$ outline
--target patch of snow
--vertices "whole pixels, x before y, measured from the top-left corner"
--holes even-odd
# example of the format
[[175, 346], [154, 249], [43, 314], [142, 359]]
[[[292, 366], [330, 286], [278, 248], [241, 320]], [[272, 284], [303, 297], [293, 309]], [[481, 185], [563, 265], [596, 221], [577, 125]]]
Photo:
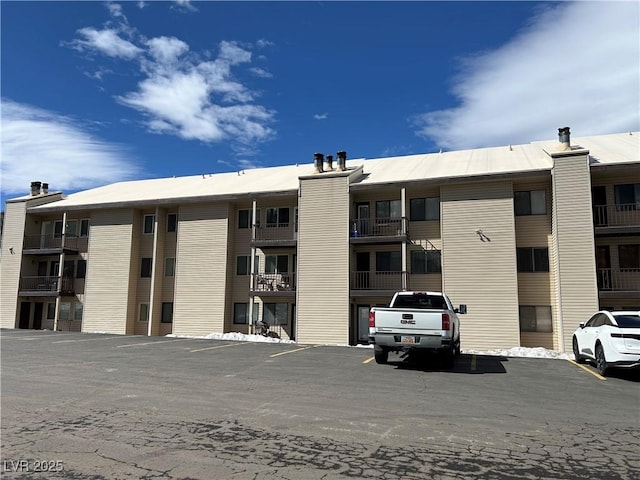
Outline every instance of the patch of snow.
[[167, 337], [180, 338], [208, 339], [251, 342], [260, 343], [285, 343], [290, 344], [297, 343], [291, 340], [268, 337], [260, 335], [244, 334], [237, 332], [221, 333], [213, 332], [204, 336], [190, 336], [170, 334], [166, 335]]

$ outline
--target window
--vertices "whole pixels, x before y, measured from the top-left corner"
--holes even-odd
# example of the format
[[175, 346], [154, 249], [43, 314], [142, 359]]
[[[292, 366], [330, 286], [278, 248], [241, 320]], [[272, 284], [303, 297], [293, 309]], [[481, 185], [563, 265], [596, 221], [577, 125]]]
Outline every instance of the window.
[[71, 307], [71, 303], [69, 302], [61, 302], [60, 305], [59, 320], [70, 320]]
[[143, 233], [146, 234], [153, 234], [155, 231], [155, 215], [144, 215], [143, 228]]
[[265, 259], [265, 273], [269, 274], [272, 273], [288, 273], [288, 255], [267, 255]]
[[63, 227], [62, 221], [55, 221], [54, 224], [54, 237], [57, 238], [61, 238], [62, 236], [62, 225]]
[[520, 332], [544, 332], [548, 333], [553, 331], [552, 327], [551, 306], [519, 306], [520, 328]]
[[376, 219], [401, 218], [401, 200], [387, 200], [385, 201], [376, 201]]
[[52, 261], [50, 265], [50, 276], [58, 276], [59, 274], [59, 266], [60, 266], [58, 261]]
[[[234, 303], [234, 311], [233, 324], [248, 324], [249, 308], [249, 303]], [[254, 308], [255, 310], [255, 305]]]
[[626, 245], [618, 245], [619, 265], [621, 269], [640, 269], [640, 244], [630, 244]]
[[88, 237], [89, 233], [90, 222], [89, 219], [82, 219], [80, 222], [80, 237]]
[[615, 185], [614, 190], [616, 209], [619, 211], [640, 209], [640, 182], [635, 184]]
[[49, 320], [51, 320], [55, 319], [55, 303], [47, 303], [47, 314], [46, 318]]
[[67, 220], [65, 235], [68, 237], [77, 237], [78, 235], [78, 225], [77, 220], [69, 220], [68, 222]]
[[267, 227], [273, 227], [277, 226], [284, 227], [288, 226], [289, 222], [289, 207], [283, 207], [281, 208], [267, 208], [266, 213], [266, 223]]
[[[238, 228], [241, 229], [251, 228], [252, 210], [247, 209], [243, 210], [238, 210]], [[260, 209], [256, 209], [256, 226], [260, 226]]]
[[437, 250], [415, 250], [411, 252], [411, 272], [414, 274], [441, 273], [441, 252]]
[[399, 272], [402, 270], [401, 261], [401, 252], [376, 252], [376, 272]]
[[82, 321], [83, 315], [83, 304], [78, 302], [77, 301], [74, 305], [74, 320], [77, 321]]
[[433, 197], [431, 198], [416, 198], [410, 200], [410, 221], [440, 220], [440, 197]]
[[[236, 264], [236, 275], [249, 275], [251, 266], [250, 263], [250, 254], [245, 256], [238, 256]], [[259, 268], [259, 257], [255, 255], [255, 272], [258, 272]]]
[[549, 272], [549, 266], [548, 247], [542, 247], [538, 248], [516, 248], [517, 258], [517, 272]]
[[173, 302], [163, 302], [162, 304], [162, 308], [161, 323], [172, 323], [173, 321]]
[[149, 316], [149, 304], [147, 303], [141, 303], [139, 306], [139, 310], [138, 321], [143, 322], [148, 322]]
[[264, 303], [263, 314], [263, 320], [269, 325], [287, 325], [288, 321], [287, 319], [288, 307], [288, 303]]
[[177, 214], [173, 213], [171, 213], [167, 215], [167, 232], [171, 233], [175, 233], [177, 230]]
[[76, 278], [86, 278], [86, 269], [87, 261], [83, 259], [79, 259], [77, 262], [76, 274]]
[[165, 264], [164, 273], [165, 277], [173, 277], [175, 274], [175, 263], [176, 259], [174, 258], [165, 258]]
[[542, 215], [546, 214], [546, 194], [545, 190], [535, 190], [533, 191], [518, 191], [514, 192], [514, 203], [515, 215], [519, 216], [524, 215]]
[[75, 263], [72, 259], [71, 261], [67, 260], [68, 261], [64, 261], [63, 268], [63, 277], [68, 278], [73, 278], [75, 273], [74, 271], [75, 269]]
[[149, 278], [151, 277], [152, 269], [152, 258], [151, 258], [146, 257], [141, 259], [141, 277], [145, 278]]

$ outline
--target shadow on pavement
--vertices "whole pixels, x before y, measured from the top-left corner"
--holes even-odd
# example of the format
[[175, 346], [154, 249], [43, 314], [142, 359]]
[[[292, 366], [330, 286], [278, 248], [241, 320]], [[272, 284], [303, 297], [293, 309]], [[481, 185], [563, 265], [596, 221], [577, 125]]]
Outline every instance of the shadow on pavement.
[[462, 354], [456, 358], [452, 369], [445, 364], [440, 356], [433, 354], [420, 354], [404, 355], [400, 354], [395, 358], [390, 355], [388, 364], [394, 366], [399, 369], [414, 370], [428, 372], [445, 372], [461, 374], [502, 374], [506, 373], [506, 369], [502, 363], [508, 362], [508, 358], [501, 356], [496, 356], [469, 354]]

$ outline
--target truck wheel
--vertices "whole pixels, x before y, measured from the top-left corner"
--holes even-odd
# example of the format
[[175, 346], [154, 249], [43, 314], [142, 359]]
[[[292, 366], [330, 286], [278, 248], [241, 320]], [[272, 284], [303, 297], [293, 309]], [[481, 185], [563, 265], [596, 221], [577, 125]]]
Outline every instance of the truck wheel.
[[457, 357], [461, 355], [461, 347], [460, 340], [459, 337], [456, 343], [455, 342], [454, 352], [454, 356]]
[[386, 364], [388, 361], [388, 352], [387, 350], [383, 348], [378, 346], [374, 346], [374, 355], [376, 363], [381, 364]]

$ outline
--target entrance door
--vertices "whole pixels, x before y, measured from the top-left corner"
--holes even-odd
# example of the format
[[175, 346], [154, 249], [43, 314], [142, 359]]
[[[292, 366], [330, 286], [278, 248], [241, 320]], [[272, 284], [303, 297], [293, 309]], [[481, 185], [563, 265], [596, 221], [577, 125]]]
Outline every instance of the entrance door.
[[49, 247], [52, 241], [54, 230], [53, 223], [50, 221], [42, 221], [41, 227], [40, 248], [45, 248]]
[[23, 329], [28, 329], [30, 325], [30, 317], [31, 309], [30, 311], [31, 303], [29, 302], [21, 302], [19, 321], [19, 324], [18, 328]]
[[356, 252], [356, 270], [353, 289], [369, 289], [370, 262], [370, 252]]
[[604, 246], [596, 246], [596, 264], [598, 284], [598, 288], [602, 290], [611, 290], [612, 288], [611, 263], [609, 245]]
[[291, 327], [290, 338], [291, 340], [295, 340], [296, 332], [296, 305], [294, 302], [291, 306]]
[[357, 236], [368, 235], [370, 230], [369, 225], [369, 218], [370, 213], [369, 208], [369, 202], [365, 203], [356, 203], [356, 220], [357, 218], [356, 226]]
[[34, 314], [33, 329], [39, 330], [42, 329], [42, 321], [44, 306], [43, 302], [36, 302], [34, 306]]
[[368, 323], [370, 306], [366, 305], [357, 305], [358, 332], [358, 343], [368, 343], [369, 326]]
[[607, 206], [606, 191], [606, 187], [602, 186], [596, 186], [592, 188], [592, 200], [594, 220], [594, 226], [607, 226], [608, 224]]

